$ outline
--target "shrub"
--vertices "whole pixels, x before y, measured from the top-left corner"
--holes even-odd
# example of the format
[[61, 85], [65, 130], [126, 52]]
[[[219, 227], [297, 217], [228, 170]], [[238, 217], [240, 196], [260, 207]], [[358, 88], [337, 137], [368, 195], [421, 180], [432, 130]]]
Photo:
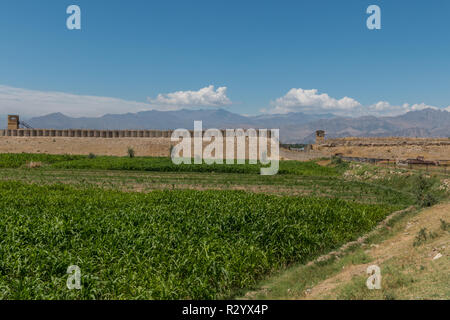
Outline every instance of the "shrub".
[[416, 236], [414, 241], [413, 246], [418, 246], [424, 243], [429, 239], [435, 238], [436, 236], [437, 235], [433, 232], [427, 232], [427, 229], [425, 228], [421, 228], [419, 232]]
[[422, 207], [428, 207], [433, 205], [438, 202], [437, 197], [432, 193], [431, 188], [433, 184], [433, 180], [426, 178], [421, 174], [416, 176], [415, 175], [412, 185], [412, 191], [415, 195], [417, 204]]
[[440, 219], [440, 228], [444, 231], [448, 231], [450, 227], [450, 223], [449, 223], [442, 219]]
[[135, 152], [133, 148], [129, 147], [128, 146], [127, 153], [129, 157], [130, 158], [134, 158], [135, 156]]
[[349, 163], [343, 160], [342, 159], [342, 158], [335, 156], [334, 155], [331, 159], [331, 163], [334, 167], [340, 171], [344, 171], [348, 169], [349, 165]]
[[345, 162], [342, 159], [342, 158], [335, 156], [334, 155], [331, 159], [331, 164], [336, 165], [340, 165]]
[[419, 204], [420, 205], [423, 207], [430, 207], [437, 203], [438, 201], [437, 197], [431, 192], [427, 192], [420, 201]]

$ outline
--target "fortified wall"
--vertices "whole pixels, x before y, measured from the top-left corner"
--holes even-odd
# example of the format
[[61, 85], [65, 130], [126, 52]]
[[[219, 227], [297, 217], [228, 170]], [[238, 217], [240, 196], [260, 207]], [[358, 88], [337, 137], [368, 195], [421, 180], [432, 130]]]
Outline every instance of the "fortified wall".
[[170, 138], [173, 131], [145, 130], [102, 130], [80, 129], [67, 129], [63, 130], [49, 129], [8, 129], [6, 130], [0, 130], [0, 136], [15, 137], [62, 137], [107, 138], [163, 138], [161, 137]]
[[[0, 153], [34, 153], [57, 154], [69, 154], [86, 155], [92, 153], [96, 155], [100, 155], [123, 156], [127, 155], [128, 148], [133, 148], [135, 152], [136, 156], [161, 156], [166, 157], [170, 155], [173, 146], [177, 145], [178, 141], [171, 142], [172, 130], [160, 131], [162, 130], [102, 130], [80, 129], [66, 129], [62, 130], [50, 129], [20, 128], [20, 126], [29, 126], [19, 120], [19, 116], [14, 115], [8, 117], [8, 129], [0, 130]], [[245, 150], [247, 159], [249, 152], [248, 145], [249, 139], [247, 136]], [[234, 154], [237, 154], [237, 138], [231, 138], [235, 144], [235, 149]], [[224, 142], [223, 154], [226, 155], [226, 138]], [[226, 137], [226, 130], [221, 130], [223, 136]], [[268, 142], [269, 157], [270, 155], [270, 142]], [[194, 137], [194, 131], [190, 131], [191, 137]], [[270, 138], [270, 131], [267, 131], [268, 138]], [[210, 143], [203, 143], [204, 147]]]

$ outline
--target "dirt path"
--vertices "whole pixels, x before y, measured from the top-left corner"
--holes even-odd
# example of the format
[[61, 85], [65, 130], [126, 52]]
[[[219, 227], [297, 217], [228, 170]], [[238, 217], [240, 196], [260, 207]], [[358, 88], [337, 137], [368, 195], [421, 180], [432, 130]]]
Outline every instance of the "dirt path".
[[[354, 277], [361, 276], [367, 277], [366, 270], [369, 265], [377, 265], [381, 267], [389, 261], [390, 266], [397, 265], [414, 279], [415, 285], [408, 289], [398, 288], [399, 297], [414, 299], [429, 294], [432, 298], [434, 293], [439, 298], [442, 292], [436, 294], [436, 288], [430, 279], [440, 278], [435, 273], [443, 273], [448, 275], [450, 262], [449, 255], [450, 233], [440, 229], [441, 219], [450, 222], [450, 203], [444, 203], [422, 211], [407, 222], [403, 229], [393, 236], [377, 245], [372, 245], [365, 253], [373, 259], [370, 263], [345, 266], [341, 272], [309, 289], [308, 294], [300, 299], [334, 299], [338, 297], [338, 289], [349, 283]], [[434, 233], [435, 237], [420, 246], [413, 246], [416, 237], [422, 227]], [[447, 284], [437, 283], [436, 287], [442, 285], [450, 288], [450, 280], [447, 276]], [[439, 253], [443, 257], [433, 260]]]

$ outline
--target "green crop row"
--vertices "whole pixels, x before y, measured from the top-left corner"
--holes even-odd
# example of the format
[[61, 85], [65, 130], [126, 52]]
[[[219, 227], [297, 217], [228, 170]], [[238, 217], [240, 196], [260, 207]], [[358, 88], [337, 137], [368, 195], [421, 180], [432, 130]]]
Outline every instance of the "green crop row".
[[71, 161], [86, 158], [85, 156], [77, 155], [61, 155], [39, 154], [29, 154], [25, 153], [17, 154], [10, 154], [4, 153], [0, 155], [0, 168], [18, 168], [25, 165], [30, 162], [40, 162], [48, 164], [54, 164], [52, 163]]
[[[380, 205], [366, 205], [334, 199], [287, 197], [231, 191], [197, 191], [191, 190], [157, 191], [146, 194], [109, 191], [95, 188], [79, 189], [64, 185], [43, 186], [12, 182], [0, 182], [0, 299], [207, 299], [232, 297], [238, 290], [251, 287], [262, 278], [293, 263], [303, 262], [353, 239], [370, 230], [396, 207]], [[82, 275], [82, 290], [68, 290], [66, 286], [68, 265], [79, 265]]]
[[[100, 156], [92, 158], [85, 156], [55, 155], [34, 154], [0, 154], [0, 168], [17, 168], [26, 165], [29, 161], [39, 162], [50, 165], [52, 168], [73, 169], [90, 169], [123, 170], [151, 171], [168, 172], [208, 172], [231, 173], [260, 173], [261, 164], [235, 164], [231, 165], [223, 164], [183, 164], [179, 165], [173, 164], [169, 157], [136, 157], [132, 158], [126, 157]], [[333, 176], [338, 175], [338, 171], [334, 168], [321, 166], [313, 162], [284, 161], [280, 161], [280, 165], [279, 174], [295, 174], [309, 176]]]

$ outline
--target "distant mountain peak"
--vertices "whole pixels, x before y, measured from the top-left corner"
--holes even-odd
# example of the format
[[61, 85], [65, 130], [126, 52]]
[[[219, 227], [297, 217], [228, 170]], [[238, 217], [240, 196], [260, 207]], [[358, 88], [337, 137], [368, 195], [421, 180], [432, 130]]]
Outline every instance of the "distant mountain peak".
[[330, 114], [315, 115], [293, 112], [286, 114], [265, 114], [253, 116], [245, 116], [231, 112], [226, 109], [212, 109], [196, 110], [184, 109], [176, 111], [162, 111], [152, 110], [123, 114], [110, 114], [95, 118], [91, 117], [77, 118], [69, 117], [59, 112], [33, 118], [26, 122], [36, 128], [43, 128], [66, 129], [70, 128], [91, 129], [141, 129], [170, 130], [181, 128], [193, 129], [194, 120], [203, 120], [203, 129], [210, 128], [224, 129], [229, 128], [255, 128], [280, 129], [280, 141], [287, 143], [310, 143], [314, 141], [315, 130], [324, 129], [328, 138], [351, 135], [356, 136], [387, 136], [450, 137], [450, 111], [428, 109], [412, 111], [402, 115], [393, 117], [385, 117], [365, 116], [357, 118], [345, 117], [340, 117]]

